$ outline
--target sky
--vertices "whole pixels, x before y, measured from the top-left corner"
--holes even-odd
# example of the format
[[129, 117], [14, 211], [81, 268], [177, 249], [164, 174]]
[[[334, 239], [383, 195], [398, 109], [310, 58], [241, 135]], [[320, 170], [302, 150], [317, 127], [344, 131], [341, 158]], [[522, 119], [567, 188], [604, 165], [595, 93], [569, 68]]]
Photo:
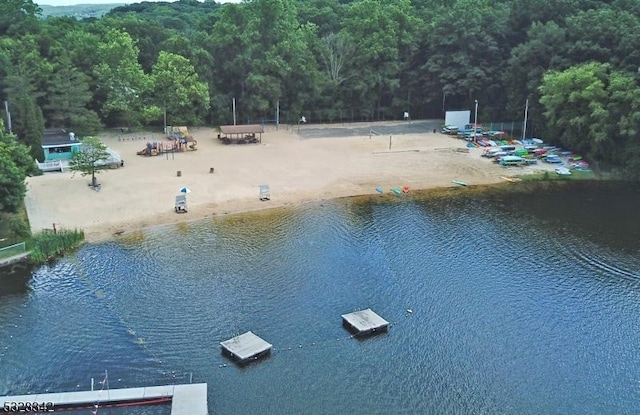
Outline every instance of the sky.
[[[34, 0], [34, 3], [41, 5], [64, 6], [74, 5], [79, 4], [105, 4], [122, 3], [131, 4], [143, 2], [140, 0], [86, 0]], [[240, 3], [242, 0], [215, 0], [219, 3]], [[152, 0], [155, 1], [176, 1], [174, 0]]]

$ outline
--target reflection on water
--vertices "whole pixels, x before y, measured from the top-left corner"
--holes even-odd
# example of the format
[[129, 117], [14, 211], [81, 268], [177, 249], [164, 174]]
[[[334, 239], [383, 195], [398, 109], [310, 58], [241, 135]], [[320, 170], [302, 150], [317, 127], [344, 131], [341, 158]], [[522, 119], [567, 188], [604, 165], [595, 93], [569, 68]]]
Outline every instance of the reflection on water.
[[[99, 377], [108, 368], [111, 387], [207, 381], [211, 413], [480, 413], [503, 414], [578, 413], [637, 413], [640, 406], [640, 318], [640, 227], [633, 217], [639, 194], [622, 187], [582, 184], [520, 193], [447, 191], [448, 195], [381, 197], [324, 202], [298, 209], [255, 213], [153, 229], [110, 243], [86, 246], [75, 255], [56, 264], [39, 268], [28, 283], [0, 290], [0, 393], [87, 389], [91, 377]], [[222, 357], [218, 343], [250, 329], [274, 345], [272, 356], [243, 368]], [[357, 341], [342, 327], [340, 314], [369, 307], [392, 323], [388, 334]]]

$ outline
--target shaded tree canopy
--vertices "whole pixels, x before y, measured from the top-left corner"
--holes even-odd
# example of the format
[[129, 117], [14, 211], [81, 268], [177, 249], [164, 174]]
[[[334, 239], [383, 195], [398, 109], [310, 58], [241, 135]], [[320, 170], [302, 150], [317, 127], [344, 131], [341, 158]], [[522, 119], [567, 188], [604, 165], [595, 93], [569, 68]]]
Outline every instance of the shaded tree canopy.
[[4, 123], [0, 119], [0, 212], [14, 212], [21, 206], [23, 198], [26, 192], [25, 179], [27, 175], [32, 173], [35, 166], [33, 160], [29, 154], [29, 150], [27, 146], [20, 144], [15, 137], [4, 132]]
[[[441, 118], [445, 109], [472, 108], [475, 100], [481, 102], [481, 120], [520, 120], [525, 100], [530, 100], [530, 132], [551, 141], [569, 142], [605, 163], [634, 170], [631, 133], [616, 139], [616, 147], [630, 150], [617, 155], [594, 144], [595, 136], [608, 129], [600, 124], [604, 118], [582, 113], [586, 126], [571, 124], [558, 133], [563, 118], [548, 109], [559, 97], [547, 87], [558, 80], [544, 75], [591, 71], [603, 83], [604, 99], [574, 91], [581, 82], [561, 83], [568, 96], [574, 93], [630, 125], [637, 115], [633, 100], [608, 84], [613, 81], [629, 86], [640, 68], [640, 5], [634, 0], [569, 0], [248, 0], [238, 4], [219, 4], [214, 1], [143, 2], [115, 8], [101, 19], [39, 18], [39, 8], [30, 0], [7, 0], [0, 3], [0, 98], [11, 102], [18, 137], [32, 147], [32, 156], [37, 156], [36, 140], [42, 127], [61, 126], [91, 134], [103, 126], [134, 126], [146, 123], [161, 125], [165, 108], [169, 122], [222, 124], [232, 122], [231, 102], [235, 98], [239, 121], [274, 120], [277, 106], [282, 122], [295, 122], [303, 112], [311, 122], [396, 120], [408, 109], [414, 118]], [[594, 69], [590, 64], [606, 65], [606, 77]], [[582, 110], [592, 109], [587, 104], [578, 107]]]

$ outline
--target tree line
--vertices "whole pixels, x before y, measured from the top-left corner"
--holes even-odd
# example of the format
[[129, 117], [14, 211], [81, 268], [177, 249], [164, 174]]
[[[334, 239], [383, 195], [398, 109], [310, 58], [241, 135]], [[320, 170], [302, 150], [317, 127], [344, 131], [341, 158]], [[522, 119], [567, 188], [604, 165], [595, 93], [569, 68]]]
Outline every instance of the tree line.
[[416, 118], [442, 118], [444, 109], [469, 109], [480, 102], [479, 120], [522, 120], [525, 101], [529, 100], [529, 132], [577, 151], [631, 178], [640, 179], [640, 93], [638, 88], [640, 61], [640, 3], [633, 0], [264, 0], [247, 0], [240, 4], [219, 4], [212, 1], [181, 0], [174, 3], [143, 3], [117, 7], [99, 19], [77, 20], [71, 17], [42, 17], [32, 0], [4, 0], [0, 5], [0, 97], [10, 104], [14, 133], [31, 148], [31, 156], [39, 158], [39, 142], [43, 127], [67, 127], [81, 135], [93, 133], [103, 127], [171, 124], [227, 124], [233, 122], [232, 101], [236, 100], [238, 121], [274, 120], [278, 107], [281, 122], [296, 123], [302, 115], [314, 122], [396, 120], [407, 110]]

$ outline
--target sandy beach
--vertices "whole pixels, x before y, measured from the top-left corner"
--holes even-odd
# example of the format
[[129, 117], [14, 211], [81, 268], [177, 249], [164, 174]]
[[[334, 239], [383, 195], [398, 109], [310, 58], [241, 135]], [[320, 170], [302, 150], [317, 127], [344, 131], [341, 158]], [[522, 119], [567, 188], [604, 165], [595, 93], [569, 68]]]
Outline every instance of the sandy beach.
[[[121, 234], [146, 227], [275, 207], [298, 205], [306, 202], [355, 195], [376, 194], [376, 187], [380, 186], [388, 193], [392, 187], [409, 186], [411, 190], [455, 186], [451, 180], [459, 180], [474, 185], [504, 182], [502, 176], [531, 173], [543, 170], [553, 170], [551, 166], [540, 164], [532, 166], [505, 169], [481, 157], [482, 149], [466, 149], [465, 142], [454, 137], [432, 132], [362, 135], [363, 127], [369, 130], [371, 124], [350, 124], [346, 125], [305, 125], [300, 132], [297, 126], [267, 127], [260, 144], [225, 145], [217, 140], [217, 130], [210, 128], [189, 129], [197, 143], [197, 150], [152, 157], [137, 156], [136, 152], [143, 149], [148, 141], [166, 141], [160, 133], [104, 133], [99, 138], [122, 157], [125, 167], [106, 170], [98, 175], [99, 191], [90, 190], [90, 178], [69, 172], [48, 173], [27, 179], [26, 205], [31, 227], [34, 232], [52, 228], [83, 229], [88, 242], [107, 240]], [[192, 191], [187, 196], [189, 211], [185, 214], [175, 214], [174, 199], [184, 185]], [[271, 201], [259, 201], [259, 184], [269, 184], [271, 192]], [[393, 129], [394, 125], [402, 127], [402, 123], [375, 123]]]

